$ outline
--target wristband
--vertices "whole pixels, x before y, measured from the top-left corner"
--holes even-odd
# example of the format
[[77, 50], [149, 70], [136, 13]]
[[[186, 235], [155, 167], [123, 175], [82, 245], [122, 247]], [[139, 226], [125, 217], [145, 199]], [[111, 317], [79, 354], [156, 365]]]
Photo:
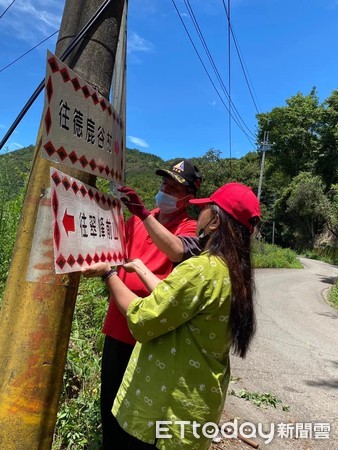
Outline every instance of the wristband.
[[101, 278], [103, 282], [107, 281], [110, 277], [116, 274], [117, 274], [117, 269], [115, 265], [114, 267], [109, 270], [105, 272]]

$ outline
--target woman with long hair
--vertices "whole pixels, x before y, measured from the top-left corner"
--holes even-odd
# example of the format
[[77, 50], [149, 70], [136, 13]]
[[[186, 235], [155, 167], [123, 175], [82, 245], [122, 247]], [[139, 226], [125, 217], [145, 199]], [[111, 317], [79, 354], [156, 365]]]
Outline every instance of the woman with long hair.
[[211, 439], [203, 426], [207, 423], [217, 424], [222, 412], [230, 376], [229, 350], [244, 358], [255, 331], [255, 320], [253, 294], [253, 276], [251, 263], [250, 238], [260, 216], [259, 201], [250, 188], [240, 183], [227, 183], [208, 198], [189, 200], [202, 208], [198, 219], [196, 232], [205, 245], [205, 251], [178, 265], [168, 277], [157, 284], [153, 292], [147, 298], [137, 298], [116, 275], [116, 269], [110, 269], [109, 263], [100, 263], [83, 270], [83, 276], [101, 276], [106, 283], [118, 307], [127, 318], [130, 330], [138, 342], [132, 354], [112, 410], [120, 425], [126, 432], [126, 449], [160, 449], [164, 450], [195, 449], [204, 450], [209, 447]]

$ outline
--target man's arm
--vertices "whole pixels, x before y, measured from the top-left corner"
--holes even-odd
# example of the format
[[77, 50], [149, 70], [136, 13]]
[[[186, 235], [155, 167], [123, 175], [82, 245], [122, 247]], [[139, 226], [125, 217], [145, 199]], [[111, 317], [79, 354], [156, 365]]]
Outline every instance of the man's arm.
[[182, 261], [184, 253], [184, 249], [182, 241], [179, 237], [173, 234], [166, 228], [156, 220], [154, 216], [150, 215], [145, 219], [144, 219], [143, 223], [149, 235], [154, 243], [162, 252], [166, 254], [169, 259], [173, 262], [178, 262]]

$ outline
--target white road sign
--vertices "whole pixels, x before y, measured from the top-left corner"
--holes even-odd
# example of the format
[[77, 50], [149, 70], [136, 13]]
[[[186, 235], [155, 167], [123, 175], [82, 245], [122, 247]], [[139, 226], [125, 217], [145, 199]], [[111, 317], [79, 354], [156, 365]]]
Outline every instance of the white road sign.
[[43, 116], [44, 125], [43, 130], [42, 156], [46, 158], [122, 184], [125, 164], [124, 124], [110, 103], [89, 85], [50, 52], [47, 52], [47, 67], [45, 83], [45, 100]]
[[124, 224], [122, 212], [122, 205], [119, 199], [103, 193], [94, 188], [51, 167], [51, 203], [53, 218], [53, 237], [55, 272], [59, 274], [77, 271], [84, 267], [100, 261], [109, 262], [113, 265], [123, 264], [125, 259]]

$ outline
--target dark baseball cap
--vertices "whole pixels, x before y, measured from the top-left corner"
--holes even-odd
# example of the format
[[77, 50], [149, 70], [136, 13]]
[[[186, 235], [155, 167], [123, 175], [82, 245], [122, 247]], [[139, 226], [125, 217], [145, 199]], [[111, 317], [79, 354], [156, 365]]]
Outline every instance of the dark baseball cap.
[[174, 162], [172, 166], [168, 169], [159, 169], [155, 171], [156, 175], [163, 176], [170, 176], [176, 181], [183, 185], [193, 187], [194, 189], [198, 189], [202, 181], [202, 177], [197, 167], [190, 162], [189, 160], [185, 159], [181, 159]]

